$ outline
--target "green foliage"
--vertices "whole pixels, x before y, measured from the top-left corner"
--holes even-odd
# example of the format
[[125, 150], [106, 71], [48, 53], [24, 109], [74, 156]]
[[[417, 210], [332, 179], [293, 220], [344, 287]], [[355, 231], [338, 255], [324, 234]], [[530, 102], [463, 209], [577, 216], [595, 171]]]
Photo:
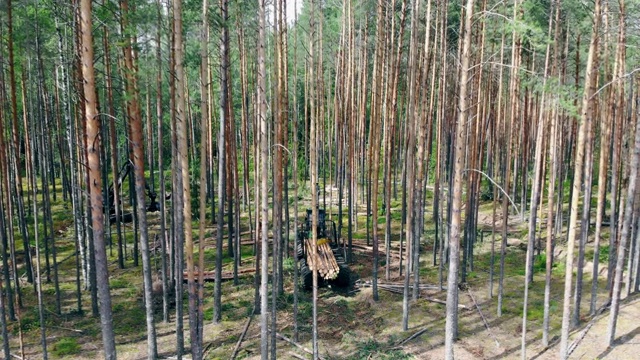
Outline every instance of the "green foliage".
[[283, 261], [283, 270], [286, 272], [292, 272], [294, 269], [295, 262], [293, 257], [286, 257]]
[[[609, 259], [610, 251], [609, 245], [600, 245], [600, 250], [598, 258], [600, 264], [604, 264], [608, 263]], [[588, 259], [593, 259], [594, 254], [594, 250], [593, 249], [589, 249], [585, 254], [585, 258]]]
[[64, 337], [59, 339], [56, 343], [54, 343], [51, 350], [53, 355], [61, 358], [68, 355], [73, 355], [78, 353], [82, 350], [78, 343], [76, 338]]
[[111, 280], [110, 281], [110, 285], [111, 289], [122, 289], [127, 288], [132, 285], [131, 284], [127, 279], [123, 278], [115, 278]]
[[389, 350], [394, 344], [384, 344], [373, 339], [369, 339], [357, 343], [357, 351], [353, 359], [368, 359], [393, 360], [407, 360], [414, 359], [413, 355], [407, 354], [401, 350]]
[[534, 263], [533, 270], [534, 274], [536, 273], [545, 272], [546, 270], [546, 263], [547, 259], [546, 254], [542, 253], [534, 258]]

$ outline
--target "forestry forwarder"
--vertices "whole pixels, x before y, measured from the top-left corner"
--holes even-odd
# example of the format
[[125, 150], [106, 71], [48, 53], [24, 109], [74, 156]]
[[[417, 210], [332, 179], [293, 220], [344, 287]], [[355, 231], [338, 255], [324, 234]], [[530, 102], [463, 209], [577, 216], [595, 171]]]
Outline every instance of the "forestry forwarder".
[[317, 230], [318, 234], [317, 245], [317, 255], [314, 259], [312, 255], [312, 210], [307, 208], [307, 213], [304, 220], [300, 226], [298, 233], [297, 244], [297, 257], [300, 263], [301, 275], [305, 289], [310, 290], [313, 286], [312, 273], [315, 267], [318, 271], [318, 285], [326, 284], [341, 287], [346, 287], [350, 285], [350, 270], [345, 262], [345, 245], [344, 240], [340, 244], [337, 238], [336, 227], [334, 222], [330, 220], [326, 220], [326, 213], [325, 209], [318, 209], [318, 213]]
[[[110, 217], [110, 224], [116, 223], [115, 198], [114, 179], [108, 188], [108, 202], [105, 202], [105, 209], [108, 203], [109, 208], [104, 210], [109, 212], [108, 213]], [[131, 160], [128, 159], [123, 165], [117, 177], [118, 188], [121, 189], [126, 178], [130, 176], [134, 165]], [[157, 193], [149, 188], [148, 183], [145, 183], [145, 187], [146, 193], [149, 198], [147, 209], [148, 212], [156, 212], [161, 209], [157, 200]], [[120, 214], [120, 218], [121, 222], [126, 223], [132, 222], [134, 216], [133, 212]], [[122, 206], [122, 199], [120, 199], [120, 206]]]

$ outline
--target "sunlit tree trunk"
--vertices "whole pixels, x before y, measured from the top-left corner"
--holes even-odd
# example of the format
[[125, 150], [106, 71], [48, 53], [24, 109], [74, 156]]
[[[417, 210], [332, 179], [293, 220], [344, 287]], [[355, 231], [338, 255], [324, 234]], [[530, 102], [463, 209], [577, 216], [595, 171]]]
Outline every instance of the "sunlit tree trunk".
[[[127, 104], [131, 137], [130, 142], [133, 158], [133, 176], [135, 180], [135, 187], [137, 220], [140, 228], [140, 244], [142, 253], [143, 271], [143, 284], [146, 315], [147, 337], [147, 358], [152, 359], [157, 358], [156, 332], [153, 317], [153, 304], [151, 270], [151, 265], [149, 253], [149, 242], [145, 195], [144, 155], [141, 111], [137, 95], [137, 82], [136, 75], [137, 69], [134, 61], [130, 36], [126, 37], [124, 50], [125, 80], [128, 99]], [[121, 8], [121, 24], [123, 33], [127, 33], [129, 24], [129, 6], [127, 0], [123, 0], [120, 4]]]
[[116, 360], [116, 353], [111, 305], [111, 299], [109, 287], [109, 277], [104, 237], [103, 216], [102, 180], [99, 151], [101, 145], [100, 136], [100, 120], [97, 113], [96, 104], [95, 82], [93, 60], [93, 45], [91, 12], [91, 0], [80, 0], [80, 23], [82, 38], [82, 76], [84, 80], [84, 96], [87, 128], [89, 181], [88, 186], [91, 197], [91, 209], [97, 285], [100, 301], [100, 313], [103, 344], [105, 359]]
[[582, 183], [585, 146], [587, 139], [587, 130], [591, 123], [592, 111], [591, 105], [592, 101], [593, 88], [598, 72], [594, 65], [597, 64], [598, 54], [598, 42], [601, 12], [600, 0], [596, 0], [595, 5], [593, 21], [593, 29], [586, 66], [585, 82], [578, 136], [575, 153], [572, 196], [570, 206], [571, 214], [568, 227], [568, 234], [563, 309], [561, 336], [560, 352], [559, 356], [563, 359], [568, 358], [568, 342], [570, 326], [570, 311], [572, 287], [573, 273], [574, 250], [577, 227], [578, 205]]
[[449, 243], [450, 255], [447, 288], [446, 322], [445, 333], [445, 358], [449, 360], [454, 359], [453, 344], [457, 336], [458, 308], [458, 274], [461, 227], [462, 185], [463, 172], [465, 164], [463, 159], [466, 145], [465, 136], [469, 113], [467, 105], [468, 77], [470, 65], [471, 32], [473, 15], [474, 0], [467, 0], [464, 15], [464, 28], [460, 74], [458, 108], [458, 116], [456, 128], [453, 182], [452, 195], [451, 229], [449, 236]]
[[[413, 0], [411, 7], [410, 39], [408, 63], [408, 96], [407, 117], [405, 126], [406, 142], [406, 154], [405, 158], [406, 178], [406, 182], [405, 195], [407, 199], [405, 227], [406, 225], [406, 236], [407, 258], [410, 259], [412, 253], [410, 251], [413, 239], [414, 223], [414, 201], [413, 201], [415, 185], [415, 169], [414, 162], [416, 137], [415, 132], [416, 117], [418, 112], [416, 101], [417, 96], [418, 66], [417, 62], [419, 61], [418, 50], [418, 35], [420, 0]], [[404, 331], [408, 331], [409, 315], [409, 288], [411, 268], [408, 263], [406, 269], [404, 276], [403, 299], [403, 316], [402, 327]]]
[[[526, 255], [524, 300], [522, 317], [523, 319], [521, 337], [521, 357], [526, 360], [526, 343], [527, 313], [529, 290], [530, 283], [533, 278], [533, 265], [534, 247], [536, 238], [537, 216], [544, 179], [542, 174], [543, 170], [543, 157], [544, 137], [549, 114], [545, 107], [547, 98], [546, 89], [547, 80], [549, 76], [551, 44], [547, 44], [545, 56], [545, 60], [543, 84], [543, 90], [541, 94], [541, 98], [537, 123], [534, 164], [534, 175], [531, 196], [529, 218], [527, 251]], [[553, 28], [553, 20], [554, 12], [550, 10], [549, 15], [548, 37], [550, 36]], [[546, 257], [550, 257], [549, 252]]]
[[267, 330], [268, 326], [268, 270], [267, 266], [268, 258], [268, 199], [267, 186], [268, 176], [267, 161], [268, 157], [267, 132], [266, 72], [265, 59], [265, 42], [266, 38], [265, 13], [266, 0], [258, 0], [258, 40], [257, 45], [258, 49], [257, 60], [258, 64], [257, 75], [257, 120], [259, 124], [260, 134], [260, 168], [261, 180], [260, 184], [261, 198], [261, 212], [260, 216], [261, 222], [261, 262], [260, 305], [261, 323], [260, 321], [261, 337], [261, 344], [260, 351], [262, 360], [267, 360], [269, 355], [268, 349], [269, 339]]

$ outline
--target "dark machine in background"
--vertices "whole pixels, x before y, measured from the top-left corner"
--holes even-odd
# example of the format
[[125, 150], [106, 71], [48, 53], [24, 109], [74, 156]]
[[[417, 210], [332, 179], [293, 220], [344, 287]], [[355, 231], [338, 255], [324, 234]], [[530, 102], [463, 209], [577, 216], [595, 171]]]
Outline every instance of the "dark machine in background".
[[336, 226], [333, 221], [326, 219], [326, 213], [325, 209], [318, 209], [317, 230], [318, 234], [317, 241], [317, 254], [314, 259], [312, 252], [312, 209], [307, 209], [305, 218], [300, 226], [296, 243], [297, 257], [300, 263], [301, 278], [303, 279], [304, 288], [308, 290], [312, 288], [312, 272], [315, 266], [318, 270], [318, 285], [330, 285], [340, 287], [346, 287], [350, 285], [351, 281], [351, 272], [345, 261], [346, 251], [344, 240], [340, 241], [337, 237]]

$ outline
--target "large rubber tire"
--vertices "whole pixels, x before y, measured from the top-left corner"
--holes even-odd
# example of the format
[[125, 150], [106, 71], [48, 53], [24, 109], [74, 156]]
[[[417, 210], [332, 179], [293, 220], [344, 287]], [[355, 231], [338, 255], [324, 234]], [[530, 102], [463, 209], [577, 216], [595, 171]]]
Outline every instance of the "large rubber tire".
[[312, 290], [313, 286], [313, 275], [308, 266], [306, 263], [306, 259], [301, 259], [300, 262], [300, 276], [302, 280], [304, 290], [308, 291]]
[[340, 270], [337, 277], [331, 281], [331, 285], [334, 286], [338, 287], [343, 288], [349, 287], [351, 284], [351, 272], [349, 267], [345, 265], [340, 265]]
[[304, 245], [303, 247], [304, 242], [304, 238], [298, 238], [296, 242], [296, 250], [297, 258], [300, 260], [305, 258]]

